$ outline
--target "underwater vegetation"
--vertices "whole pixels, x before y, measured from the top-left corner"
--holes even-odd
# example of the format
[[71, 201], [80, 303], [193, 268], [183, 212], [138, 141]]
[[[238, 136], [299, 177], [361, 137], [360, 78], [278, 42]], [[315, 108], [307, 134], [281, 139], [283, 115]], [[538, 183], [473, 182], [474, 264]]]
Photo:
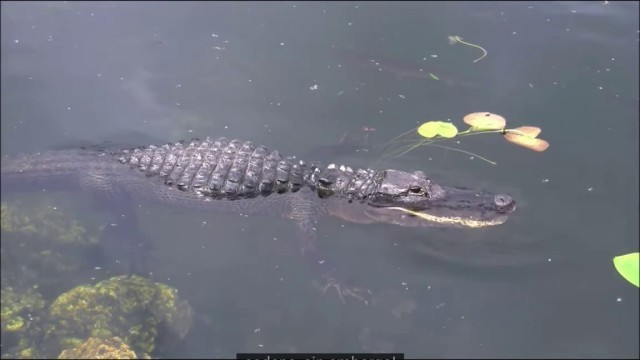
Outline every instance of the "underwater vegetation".
[[98, 246], [97, 229], [85, 228], [81, 223], [44, 201], [32, 206], [16, 203], [1, 203], [1, 234], [2, 276], [0, 326], [2, 338], [1, 358], [146, 358], [171, 348], [187, 335], [193, 320], [193, 312], [189, 304], [178, 296], [176, 289], [143, 277], [124, 275], [112, 277], [100, 281], [88, 275], [78, 275], [90, 265], [85, 256]]

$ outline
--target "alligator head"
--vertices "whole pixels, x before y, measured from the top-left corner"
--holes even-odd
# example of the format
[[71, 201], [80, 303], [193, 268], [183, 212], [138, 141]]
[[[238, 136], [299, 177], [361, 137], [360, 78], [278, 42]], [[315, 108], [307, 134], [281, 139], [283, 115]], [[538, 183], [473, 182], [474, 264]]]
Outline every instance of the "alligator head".
[[503, 224], [507, 219], [509, 214], [516, 209], [515, 201], [508, 194], [497, 194], [466, 188], [441, 186], [429, 180], [421, 170], [412, 173], [395, 170], [388, 170], [376, 193], [368, 201], [363, 212], [371, 221], [390, 223], [405, 226], [423, 226], [468, 227], [475, 228]]

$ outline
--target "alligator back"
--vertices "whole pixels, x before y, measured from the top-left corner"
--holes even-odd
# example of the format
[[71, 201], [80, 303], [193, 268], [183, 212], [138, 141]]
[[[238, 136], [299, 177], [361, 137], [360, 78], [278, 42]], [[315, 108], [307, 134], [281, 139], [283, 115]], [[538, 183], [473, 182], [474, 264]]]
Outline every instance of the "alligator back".
[[374, 194], [384, 177], [385, 171], [340, 169], [330, 165], [322, 169], [319, 164], [306, 164], [303, 160], [296, 161], [295, 157], [284, 157], [277, 151], [269, 152], [265, 146], [255, 146], [251, 141], [231, 140], [223, 137], [216, 140], [206, 139], [202, 140], [194, 139], [188, 144], [181, 142], [159, 146], [151, 146], [129, 150], [118, 151], [111, 153], [122, 163], [136, 167], [148, 177], [161, 176], [167, 185], [175, 186], [180, 190], [216, 199], [233, 199], [251, 198], [261, 195], [265, 196], [276, 193], [296, 192], [305, 186], [317, 191], [320, 197], [338, 196], [353, 199], [365, 199]]
[[[308, 165], [292, 156], [284, 157], [276, 151], [269, 152], [264, 146], [254, 146], [252, 142], [221, 138], [215, 140], [207, 139], [152, 146], [124, 149], [117, 148], [89, 147], [1, 157], [2, 193], [11, 192], [53, 190], [84, 190], [106, 199], [122, 196], [159, 201], [174, 206], [208, 210], [235, 211], [247, 214], [260, 212], [275, 213], [289, 218], [294, 204], [313, 198], [334, 196], [339, 197], [359, 198], [358, 194], [366, 194], [376, 176], [385, 173], [372, 170], [355, 172], [349, 169], [330, 166], [321, 171], [317, 165]], [[318, 209], [344, 200], [325, 199], [328, 201], [314, 203]]]

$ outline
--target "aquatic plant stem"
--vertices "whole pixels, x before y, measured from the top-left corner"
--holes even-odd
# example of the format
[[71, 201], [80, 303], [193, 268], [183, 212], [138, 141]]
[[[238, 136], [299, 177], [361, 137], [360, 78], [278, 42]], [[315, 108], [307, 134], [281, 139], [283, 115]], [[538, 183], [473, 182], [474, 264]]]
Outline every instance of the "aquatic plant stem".
[[459, 42], [466, 45], [480, 49], [482, 52], [483, 50], [483, 55], [479, 58], [473, 61], [474, 63], [477, 62], [482, 59], [488, 54], [486, 50], [480, 46], [463, 41], [461, 37], [456, 35], [454, 38], [455, 38], [455, 41]]
[[487, 159], [483, 157], [473, 153], [458, 149], [445, 146], [436, 144], [425, 144], [443, 148], [446, 149], [460, 152], [473, 156], [477, 157], [493, 165], [496, 165], [497, 163]]

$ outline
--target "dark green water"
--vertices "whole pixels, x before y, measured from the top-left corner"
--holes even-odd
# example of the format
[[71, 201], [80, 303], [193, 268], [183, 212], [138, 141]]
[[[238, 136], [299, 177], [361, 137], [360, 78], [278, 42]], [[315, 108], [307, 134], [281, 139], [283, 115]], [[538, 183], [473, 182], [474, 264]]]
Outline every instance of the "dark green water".
[[[374, 303], [367, 307], [353, 301], [344, 306], [333, 296], [323, 296], [311, 285], [313, 278], [296, 255], [293, 224], [275, 217], [216, 216], [157, 207], [141, 212], [141, 229], [155, 240], [154, 278], [176, 287], [195, 309], [197, 321], [182, 345], [167, 356], [206, 357], [233, 356], [236, 352], [321, 351], [396, 351], [411, 357], [638, 357], [638, 291], [614, 272], [611, 257], [638, 250], [638, 2], [589, 2], [423, 2], [133, 3], [2, 3], [1, 61], [2, 121], [2, 153], [45, 150], [63, 144], [144, 135], [161, 141], [209, 135], [245, 138], [291, 154], [306, 154], [313, 147], [334, 144], [345, 131], [357, 134], [363, 126], [377, 128], [368, 141], [376, 145], [427, 120], [451, 120], [462, 128], [461, 117], [470, 112], [489, 111], [503, 115], [510, 126], [537, 125], [551, 145], [544, 153], [535, 153], [491, 136], [472, 137], [450, 145], [491, 158], [496, 167], [464, 154], [431, 147], [421, 148], [402, 158], [375, 161], [376, 166], [423, 170], [447, 181], [511, 193], [521, 206], [505, 225], [483, 231], [423, 230], [351, 224], [328, 218], [317, 225], [322, 246], [358, 282], [375, 291]], [[476, 63], [480, 50], [447, 41], [450, 34], [486, 48], [488, 55]], [[438, 262], [425, 252], [435, 247], [455, 256], [458, 262]], [[374, 164], [372, 158], [356, 154], [338, 160], [358, 167]], [[437, 75], [441, 80], [414, 77], [421, 69]]]

